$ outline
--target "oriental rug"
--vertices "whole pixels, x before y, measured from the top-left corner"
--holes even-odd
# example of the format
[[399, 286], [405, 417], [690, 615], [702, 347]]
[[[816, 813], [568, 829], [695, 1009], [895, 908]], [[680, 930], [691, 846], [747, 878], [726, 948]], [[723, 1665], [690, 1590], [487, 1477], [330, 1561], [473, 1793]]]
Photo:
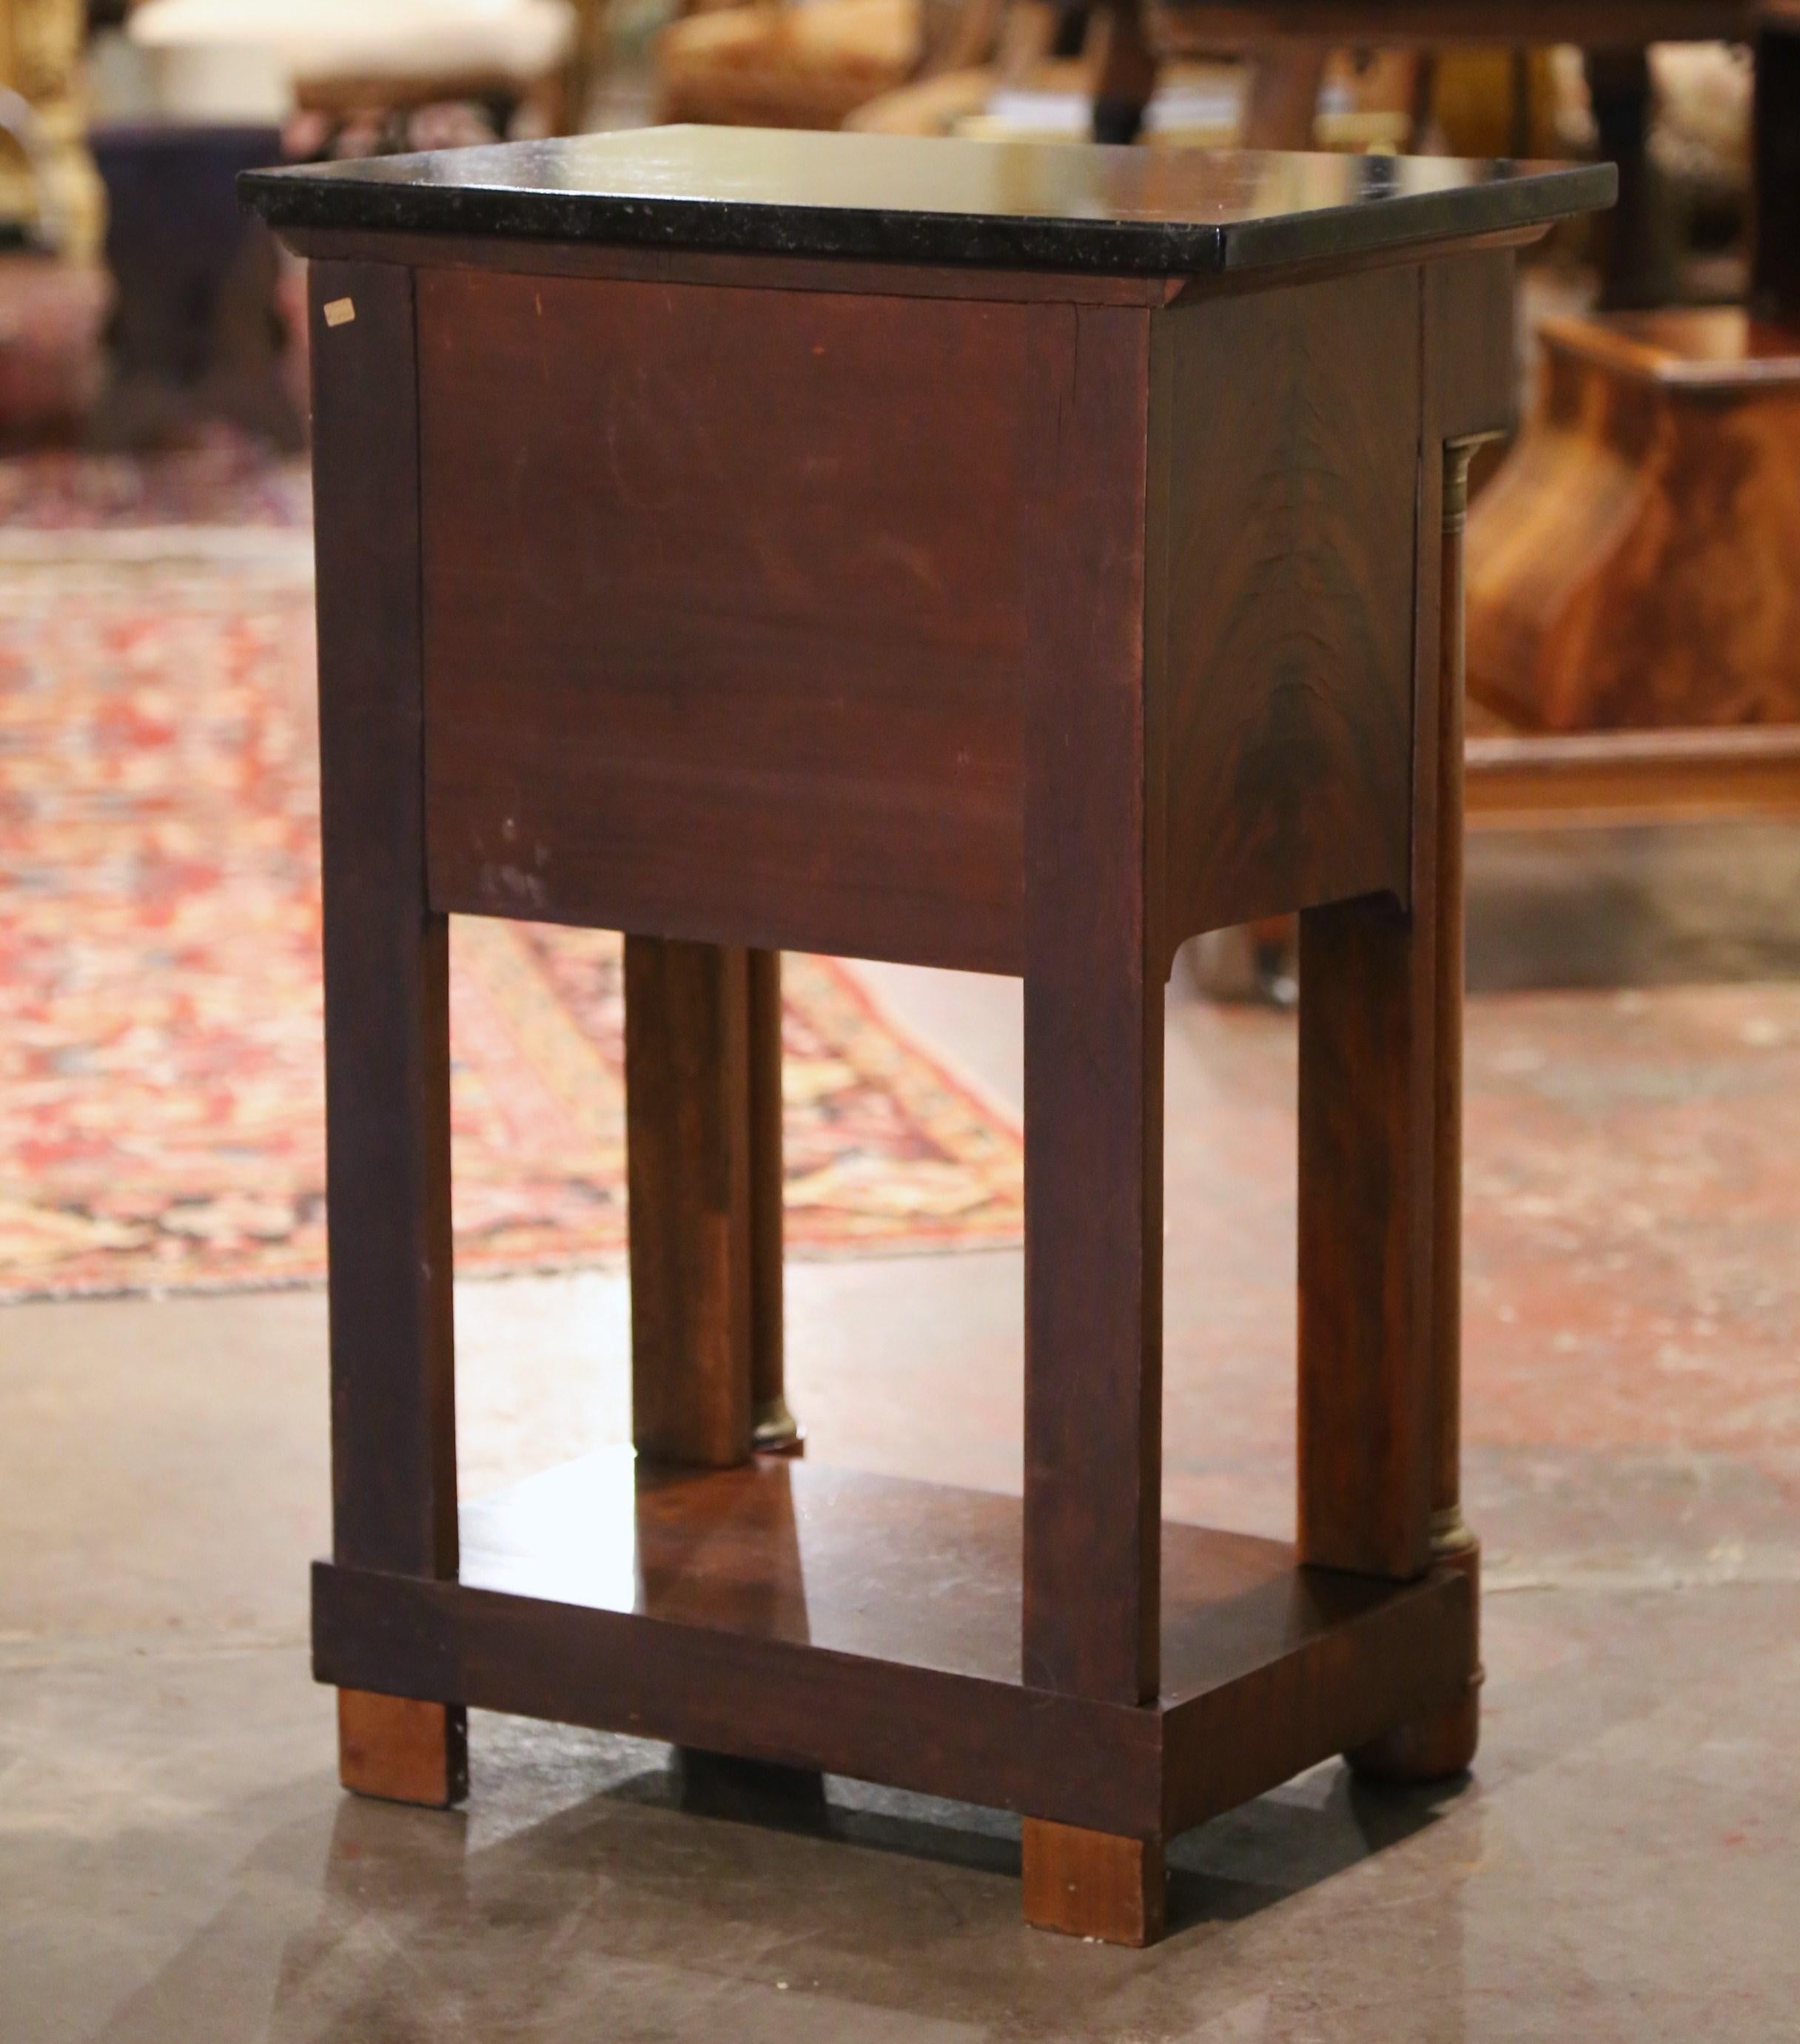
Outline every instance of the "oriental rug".
[[[303, 496], [292, 476], [95, 472], [59, 460], [36, 480], [0, 463], [0, 1297], [276, 1285], [320, 1279], [325, 1238], [313, 617]], [[452, 1080], [457, 1269], [474, 1274], [605, 1264], [621, 1254], [625, 1231], [620, 940], [613, 935], [459, 918], [452, 926]], [[887, 1019], [843, 964], [790, 955], [783, 977], [787, 1241], [796, 1254], [913, 1251], [1015, 1243], [1021, 1228], [1021, 1137], [1011, 1121]], [[223, 528], [179, 522], [196, 502], [248, 520]]]

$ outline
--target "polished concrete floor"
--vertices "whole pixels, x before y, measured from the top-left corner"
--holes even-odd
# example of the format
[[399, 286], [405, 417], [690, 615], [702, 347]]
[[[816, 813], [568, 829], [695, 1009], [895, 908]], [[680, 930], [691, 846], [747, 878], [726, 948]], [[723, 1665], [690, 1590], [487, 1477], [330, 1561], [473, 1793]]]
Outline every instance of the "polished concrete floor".
[[[335, 1788], [330, 1702], [307, 1679], [304, 1565], [326, 1543], [323, 1300], [312, 1293], [15, 1307], [0, 1332], [0, 2044], [449, 2040], [1127, 2040], [1295, 2044], [1800, 2038], [1800, 837], [1744, 829], [1479, 847], [1473, 880], [1468, 1461], [1471, 1514], [1488, 1543], [1487, 1742], [1474, 1780], [1454, 1793], [1371, 1796], [1328, 1765], [1177, 1845], [1170, 1939], [1140, 1955], [1028, 1933], [1019, 1923], [1017, 1824], [1000, 1815], [833, 1781], [823, 1806], [758, 1782], [690, 1779], [664, 1747], [490, 1717], [475, 1719], [471, 1804], [452, 1817], [349, 1802]], [[1283, 1017], [1176, 1001], [1169, 1020], [1168, 1497], [1171, 1512], [1282, 1533], [1290, 1514], [1291, 1030]], [[996, 1254], [794, 1266], [790, 1379], [819, 1458], [1002, 1488], [1017, 1482], [1020, 1258]], [[624, 1431], [625, 1301], [615, 1274], [471, 1285], [458, 1294], [463, 1480], [475, 1492]], [[1017, 993], [1005, 983], [876, 972], [891, 1001], [1003, 1095], [1017, 1093]]]

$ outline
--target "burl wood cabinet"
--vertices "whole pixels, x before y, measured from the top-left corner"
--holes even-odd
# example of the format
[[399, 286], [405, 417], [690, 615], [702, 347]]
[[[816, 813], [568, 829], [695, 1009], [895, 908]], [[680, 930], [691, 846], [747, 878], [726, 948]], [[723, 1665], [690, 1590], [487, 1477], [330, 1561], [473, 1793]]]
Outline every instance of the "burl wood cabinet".
[[[1459, 1769], [1475, 1744], [1475, 1550], [1456, 1508], [1457, 485], [1463, 450], [1509, 409], [1512, 251], [1558, 214], [1605, 202], [1610, 171], [672, 130], [256, 176], [252, 199], [312, 260], [325, 828], [335, 1543], [314, 1579], [316, 1672], [340, 1689], [344, 1778], [365, 1792], [440, 1804], [463, 1793], [467, 1705], [649, 1734], [701, 1750], [858, 1776], [1022, 1812], [1026, 1914], [1046, 1926], [1141, 1943], [1160, 1932], [1164, 1838], [1339, 1750], [1402, 1777]], [[851, 1474], [754, 1451], [781, 1440], [779, 952], [791, 948], [1024, 975], [1026, 1013], [1028, 1306], [1023, 1500]], [[560, 920], [626, 932], [635, 1445], [458, 1510], [453, 1436], [445, 949], [451, 913]], [[1175, 948], [1198, 930], [1302, 910], [1300, 1524], [1296, 1547], [1163, 1522], [1159, 1510], [1162, 1001]]]

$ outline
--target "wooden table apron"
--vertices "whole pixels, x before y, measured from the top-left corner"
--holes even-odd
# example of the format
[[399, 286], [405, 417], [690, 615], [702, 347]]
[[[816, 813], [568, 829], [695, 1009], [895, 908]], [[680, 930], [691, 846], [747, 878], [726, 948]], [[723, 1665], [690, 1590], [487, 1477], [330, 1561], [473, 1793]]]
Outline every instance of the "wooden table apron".
[[[1320, 1759], [1458, 1704], [1475, 1669], [1471, 1579], [1438, 1560], [1454, 1512], [1456, 843], [1456, 549], [1445, 538], [1445, 447], [1498, 428], [1511, 399], [1510, 247], [1448, 248], [1203, 284], [311, 234], [324, 791], [335, 1544], [315, 1577], [316, 1671], [352, 1693], [523, 1712], [966, 1797], [1148, 1846]], [[771, 955], [790, 948], [1024, 975], [1025, 987], [1028, 1316], [1024, 1504], [746, 1458], [753, 1404], [779, 1370], [779, 1178], [768, 1110]], [[564, 921], [626, 931], [638, 1464], [521, 1504], [456, 1510], [452, 1387], [445, 918], [454, 912]], [[1301, 1091], [1301, 1501], [1298, 1549], [1160, 1524], [1163, 989], [1176, 946], [1195, 932], [1290, 909], [1306, 911]], [[609, 1590], [597, 1556], [617, 1482], [637, 1574]]]

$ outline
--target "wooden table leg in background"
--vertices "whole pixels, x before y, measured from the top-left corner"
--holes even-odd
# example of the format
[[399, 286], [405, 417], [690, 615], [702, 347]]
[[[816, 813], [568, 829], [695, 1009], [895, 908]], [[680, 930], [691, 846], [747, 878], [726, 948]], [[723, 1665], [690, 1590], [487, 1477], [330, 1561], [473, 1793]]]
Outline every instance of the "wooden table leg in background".
[[[425, 859], [417, 439], [412, 273], [395, 265], [320, 263], [311, 270], [321, 711], [334, 1562], [404, 1577], [453, 1580], [458, 1567], [451, 1236], [447, 919], [428, 905]], [[445, 1806], [467, 1792], [465, 1714], [460, 1707], [344, 1689], [340, 1691], [340, 1771], [346, 1788], [395, 1800]]]
[[1244, 98], [1240, 116], [1237, 147], [1249, 149], [1306, 151], [1311, 149], [1328, 50], [1323, 44], [1283, 41], [1257, 45], [1245, 61]]
[[633, 1436], [640, 1454], [653, 1461], [724, 1468], [746, 1460], [760, 1432], [771, 1447], [794, 1438], [783, 1393], [779, 954], [633, 936], [625, 945], [626, 1067], [633, 1335]]
[[1147, 107], [1155, 92], [1158, 66], [1147, 37], [1140, 0], [1113, 0], [1100, 10], [1098, 31], [1102, 41], [1092, 117], [1092, 139], [1100, 144], [1130, 144], [1138, 140]]
[[1655, 96], [1647, 49], [1640, 48], [1587, 50], [1584, 66], [1598, 136], [1598, 155], [1618, 166], [1619, 190], [1616, 208], [1597, 222], [1600, 277], [1599, 309], [1605, 311], [1667, 305], [1676, 289], [1675, 242], [1660, 176], [1648, 144]]
[[786, 1399], [784, 1368], [783, 1169], [781, 957], [779, 951], [752, 950], [748, 954], [752, 1293], [752, 1444], [759, 1453], [802, 1453], [803, 1434]]

